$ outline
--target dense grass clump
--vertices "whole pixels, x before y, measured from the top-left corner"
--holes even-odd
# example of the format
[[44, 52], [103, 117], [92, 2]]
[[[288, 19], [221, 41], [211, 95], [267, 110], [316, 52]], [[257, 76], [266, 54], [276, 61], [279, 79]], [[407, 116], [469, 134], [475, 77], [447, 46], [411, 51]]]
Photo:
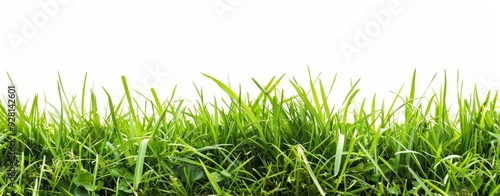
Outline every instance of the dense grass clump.
[[[6, 112], [0, 112], [0, 196], [15, 192], [19, 195], [377, 195], [500, 195], [500, 168], [499, 159], [500, 113], [496, 105], [499, 101], [497, 91], [480, 98], [476, 90], [469, 98], [462, 97], [461, 91], [454, 98], [458, 104], [457, 115], [451, 115], [447, 97], [447, 79], [438, 92], [419, 97], [415, 95], [416, 77], [414, 72], [408, 96], [402, 95], [402, 87], [392, 100], [381, 105], [374, 95], [369, 101], [355, 98], [359, 91], [354, 83], [341, 105], [329, 105], [329, 98], [335, 79], [328, 85], [311, 77], [307, 85], [290, 80], [295, 96], [286, 96], [278, 87], [284, 77], [274, 77], [265, 84], [254, 81], [261, 93], [251, 98], [233, 90], [215, 78], [205, 75], [226, 93], [224, 98], [207, 101], [198, 87], [199, 100], [190, 106], [182, 100], [173, 100], [175, 89], [169, 99], [162, 101], [151, 88], [151, 98], [142, 103], [132, 97], [126, 79], [122, 77], [125, 94], [119, 102], [113, 102], [106, 90], [109, 111], [98, 111], [98, 99], [92, 90], [88, 99], [84, 80], [80, 104], [67, 95], [59, 78], [58, 86], [61, 104], [48, 111], [40, 108], [38, 95], [29, 103], [17, 104], [17, 134], [13, 138], [17, 143], [18, 175], [14, 181], [8, 180], [10, 131]], [[6, 104], [1, 102], [0, 110], [7, 111]]]

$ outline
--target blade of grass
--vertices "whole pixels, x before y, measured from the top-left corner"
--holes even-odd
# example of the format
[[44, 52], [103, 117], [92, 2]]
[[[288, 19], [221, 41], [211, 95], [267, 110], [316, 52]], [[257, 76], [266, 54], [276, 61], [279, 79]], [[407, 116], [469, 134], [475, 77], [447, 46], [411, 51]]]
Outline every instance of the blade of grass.
[[212, 175], [208, 170], [204, 163], [199, 159], [200, 164], [204, 171], [209, 181], [211, 186], [213, 187], [217, 194], [218, 195], [223, 195], [223, 192], [215, 179]]
[[319, 183], [315, 175], [310, 166], [309, 161], [308, 161], [306, 156], [304, 152], [303, 146], [299, 144], [297, 146], [297, 151], [306, 167], [307, 170], [310, 176], [313, 181], [313, 182], [322, 196], [325, 196], [326, 194]]
[[239, 104], [243, 109], [243, 110], [248, 116], [257, 130], [259, 134], [259, 136], [262, 141], [266, 141], [266, 137], [263, 131], [261, 125], [257, 122], [259, 121], [255, 115], [249, 107], [249, 106], [242, 102], [239, 96], [232, 90], [226, 85], [215, 78], [206, 74], [202, 74], [206, 77], [209, 78], [215, 82], [234, 102]]
[[125, 92], [126, 97], [128, 102], [129, 108], [129, 112], [132, 116], [132, 119], [134, 123], [134, 131], [133, 131], [131, 136], [134, 137], [140, 134], [137, 133], [140, 131], [142, 132], [139, 119], [138, 118], [135, 113], [133, 105], [133, 101], [132, 101], [129, 89], [125, 76], [122, 76], [122, 82]]
[[143, 174], [144, 160], [146, 153], [148, 145], [149, 139], [143, 139], [140, 144], [136, 164], [136, 168], [135, 168], [133, 184], [134, 190], [138, 190], [142, 177]]
[[414, 178], [418, 183], [418, 184], [422, 186], [422, 187], [428, 196], [429, 195], [433, 195], [433, 193], [431, 191], [418, 175], [409, 167], [407, 167], [407, 168], [411, 174], [412, 174]]
[[335, 157], [334, 174], [333, 176], [337, 176], [340, 170], [341, 162], [342, 155], [344, 146], [344, 136], [342, 133], [338, 133], [338, 139], [336, 151]]

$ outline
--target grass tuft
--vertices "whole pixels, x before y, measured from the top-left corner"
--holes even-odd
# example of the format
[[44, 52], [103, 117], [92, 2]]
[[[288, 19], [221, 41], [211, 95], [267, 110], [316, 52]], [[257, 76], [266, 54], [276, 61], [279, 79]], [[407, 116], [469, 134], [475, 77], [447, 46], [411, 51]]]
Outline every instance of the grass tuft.
[[[125, 77], [121, 77], [124, 94], [116, 103], [105, 88], [107, 111], [98, 111], [99, 100], [94, 89], [86, 89], [87, 73], [84, 77], [81, 96], [68, 96], [59, 75], [57, 85], [60, 105], [53, 105], [48, 101], [49, 109], [41, 105], [38, 94], [30, 101], [15, 106], [17, 134], [13, 137], [17, 143], [18, 175], [12, 187], [7, 179], [9, 168], [9, 140], [8, 114], [0, 112], [0, 196], [15, 192], [19, 195], [496, 195], [500, 194], [499, 160], [500, 116], [498, 92], [490, 92], [483, 96], [475, 89], [467, 98], [463, 93], [463, 82], [457, 79], [457, 95], [450, 94], [446, 71], [443, 83], [437, 91], [430, 88], [436, 74], [421, 95], [416, 69], [412, 74], [409, 87], [401, 86], [390, 100], [382, 100], [376, 95], [367, 99], [358, 97], [362, 89], [357, 88], [361, 80], [351, 80], [349, 91], [343, 96], [334, 93], [336, 77], [326, 83], [308, 69], [309, 80], [302, 84], [292, 77], [288, 82], [293, 92], [289, 97], [281, 88], [285, 76], [275, 77], [264, 83], [251, 79], [260, 92], [254, 96], [237, 90], [209, 75], [202, 74], [221, 89], [225, 96], [210, 98], [205, 97], [202, 89], [194, 85], [199, 98], [194, 103], [174, 99], [176, 89], [163, 101], [152, 88], [149, 95], [139, 94], [145, 101], [134, 97]], [[332, 94], [343, 99], [339, 104], [332, 103]], [[0, 110], [7, 111], [5, 95]], [[456, 115], [450, 108], [457, 105]]]

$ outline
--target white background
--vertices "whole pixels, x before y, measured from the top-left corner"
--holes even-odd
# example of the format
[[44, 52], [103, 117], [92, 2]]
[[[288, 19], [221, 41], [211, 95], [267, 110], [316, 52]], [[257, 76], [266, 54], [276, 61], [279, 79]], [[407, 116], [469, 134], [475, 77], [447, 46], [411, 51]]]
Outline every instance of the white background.
[[[100, 103], [107, 102], [101, 86], [105, 88], [117, 99], [124, 94], [120, 76], [126, 76], [130, 86], [140, 91], [154, 86], [164, 100], [168, 98], [174, 85], [178, 86], [177, 98], [197, 99], [193, 82], [202, 87], [209, 98], [213, 95], [224, 97], [216, 85], [200, 73], [207, 73], [225, 82], [229, 80], [234, 88], [241, 84], [245, 92], [256, 92], [252, 77], [265, 84], [271, 76], [286, 74], [282, 86], [286, 92], [291, 90], [287, 80], [295, 77], [302, 81], [307, 78], [308, 65], [314, 77], [321, 73], [323, 82], [328, 83], [334, 74], [339, 74], [333, 94], [344, 96], [350, 79], [360, 79], [361, 97], [377, 94], [385, 95], [410, 82], [413, 69], [417, 69], [418, 89], [423, 90], [436, 72], [441, 79], [445, 69], [450, 78], [459, 72], [467, 87], [475, 83], [483, 92], [487, 89], [496, 89], [500, 87], [499, 4], [494, 1], [447, 0], [443, 1], [392, 0], [376, 1], [284, 1], [215, 0], [201, 1], [158, 1], [37, 0], [33, 1], [0, 1], [0, 85], [8, 86], [7, 71], [14, 80], [22, 101], [31, 100], [36, 93], [41, 96], [45, 93], [50, 103], [57, 103], [57, 79], [60, 74], [68, 94], [80, 96], [84, 75], [88, 74], [88, 87], [96, 91]], [[357, 53], [345, 55], [341, 48], [347, 45], [356, 47], [355, 40], [359, 40], [360, 32], [371, 34], [364, 46], [357, 47]], [[385, 17], [385, 25], [376, 19], [377, 14], [390, 13], [390, 18]], [[450, 86], [457, 86], [454, 79], [449, 79]], [[443, 82], [439, 78], [435, 83], [439, 85]], [[7, 92], [0, 92], [3, 97]]]

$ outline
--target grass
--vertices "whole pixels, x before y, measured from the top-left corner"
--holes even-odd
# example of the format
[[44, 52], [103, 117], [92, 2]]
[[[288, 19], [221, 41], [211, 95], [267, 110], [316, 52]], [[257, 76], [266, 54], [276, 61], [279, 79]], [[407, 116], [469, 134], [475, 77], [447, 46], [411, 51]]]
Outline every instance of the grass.
[[[458, 94], [450, 97], [458, 102], [458, 115], [451, 115], [447, 92], [448, 85], [446, 77], [438, 92], [426, 93], [418, 97], [415, 70], [409, 89], [401, 87], [392, 100], [380, 102], [375, 95], [370, 99], [357, 99], [359, 81], [353, 82], [341, 105], [329, 105], [329, 100], [336, 78], [325, 84], [319, 77], [312, 77], [310, 71], [307, 86], [292, 78], [289, 83], [295, 91], [293, 96], [285, 96], [279, 86], [285, 76], [273, 77], [266, 84], [253, 80], [261, 92], [251, 97], [233, 89], [210, 75], [204, 75], [218, 86], [226, 95], [207, 100], [201, 88], [196, 87], [199, 97], [192, 106], [181, 100], [174, 100], [175, 89], [169, 99], [162, 101], [153, 88], [143, 103], [132, 97], [126, 78], [122, 77], [124, 96], [115, 103], [105, 89], [106, 99], [96, 97], [93, 89], [87, 90], [85, 77], [79, 105], [75, 96], [68, 96], [65, 92], [62, 79], [57, 80], [61, 106], [49, 105], [51, 109], [42, 109], [37, 95], [29, 102], [16, 105], [17, 119], [17, 134], [14, 138], [17, 142], [18, 175], [14, 182], [8, 181], [9, 159], [9, 130], [6, 113], [0, 113], [0, 195], [11, 195], [14, 191], [19, 195], [425, 195], [500, 195], [500, 172], [499, 155], [500, 119], [498, 92], [492, 92], [481, 98], [476, 89], [467, 99], [462, 96], [462, 83], [457, 79]], [[106, 101], [109, 111], [98, 111], [98, 101]], [[0, 110], [6, 111], [5, 101], [0, 104]], [[410, 92], [405, 97], [403, 90]]]

